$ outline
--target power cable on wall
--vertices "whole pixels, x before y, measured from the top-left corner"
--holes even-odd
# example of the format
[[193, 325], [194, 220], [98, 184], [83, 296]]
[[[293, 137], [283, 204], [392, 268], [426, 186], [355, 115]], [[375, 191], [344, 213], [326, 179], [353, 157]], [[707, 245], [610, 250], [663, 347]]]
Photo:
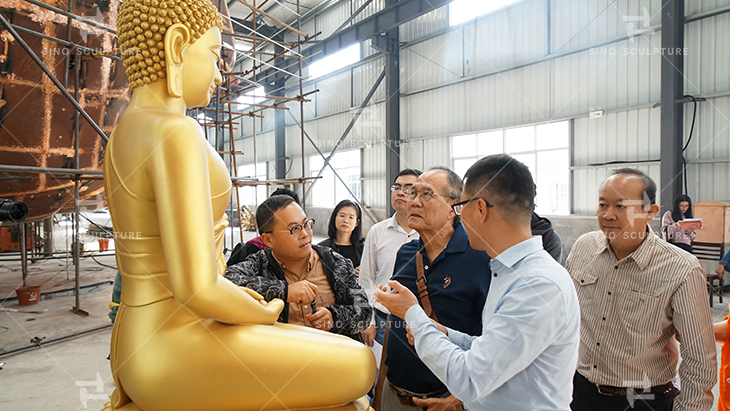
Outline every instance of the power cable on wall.
[[[683, 193], [687, 195], [688, 187], [686, 167], [687, 165], [684, 153], [692, 140], [694, 128], [696, 123], [697, 105], [698, 101], [703, 101], [706, 99], [702, 98], [698, 99], [691, 95], [684, 95], [683, 98], [692, 100], [694, 104], [692, 121], [687, 142], [684, 145], [682, 151], [682, 157], [683, 165], [682, 172], [684, 184], [684, 189]], [[660, 162], [660, 159], [656, 159], [652, 160], [618, 160], [602, 163], [594, 163], [588, 164], [588, 166], [597, 167], [618, 164], [650, 163], [655, 162]], [[659, 103], [653, 106], [655, 108], [659, 107]]]

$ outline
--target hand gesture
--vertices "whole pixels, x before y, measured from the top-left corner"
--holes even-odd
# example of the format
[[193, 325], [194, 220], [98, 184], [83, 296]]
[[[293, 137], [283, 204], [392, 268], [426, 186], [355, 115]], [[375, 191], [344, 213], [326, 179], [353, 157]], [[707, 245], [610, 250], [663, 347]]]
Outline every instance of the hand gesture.
[[452, 395], [445, 398], [435, 398], [421, 399], [413, 397], [413, 402], [417, 407], [427, 408], [428, 411], [463, 411], [464, 409], [462, 403]]
[[315, 299], [317, 291], [317, 286], [314, 284], [306, 280], [302, 280], [291, 284], [289, 284], [287, 302], [300, 304], [298, 305], [302, 306], [310, 303]]
[[376, 301], [382, 304], [388, 309], [390, 313], [402, 319], [405, 319], [405, 314], [410, 307], [418, 304], [418, 301], [414, 294], [407, 288], [396, 281], [390, 280], [387, 284], [393, 289], [388, 293], [388, 288], [382, 285], [378, 285], [375, 291], [375, 297]]
[[305, 316], [305, 319], [311, 323], [314, 328], [324, 331], [330, 331], [332, 327], [333, 319], [331, 312], [325, 308], [318, 308], [317, 312]]
[[725, 266], [721, 264], [720, 264], [715, 271], [717, 275], [721, 277], [722, 279], [724, 276]]
[[374, 341], [377, 331], [375, 326], [371, 324], [368, 328], [361, 332], [362, 338], [363, 336], [364, 343], [370, 347], [374, 346]]

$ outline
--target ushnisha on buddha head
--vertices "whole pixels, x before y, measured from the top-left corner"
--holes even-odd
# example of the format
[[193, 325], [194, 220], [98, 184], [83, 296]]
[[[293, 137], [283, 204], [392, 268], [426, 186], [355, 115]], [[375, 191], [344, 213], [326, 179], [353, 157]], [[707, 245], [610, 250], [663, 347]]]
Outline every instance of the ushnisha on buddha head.
[[131, 90], [167, 77], [168, 73], [169, 57], [166, 62], [166, 43], [168, 48], [171, 44], [165, 41], [165, 36], [172, 27], [177, 25], [186, 35], [181, 36], [181, 41], [191, 45], [203, 36], [213, 27], [218, 27], [218, 37], [222, 26], [220, 15], [210, 0], [124, 0], [121, 6], [117, 23], [120, 48]]

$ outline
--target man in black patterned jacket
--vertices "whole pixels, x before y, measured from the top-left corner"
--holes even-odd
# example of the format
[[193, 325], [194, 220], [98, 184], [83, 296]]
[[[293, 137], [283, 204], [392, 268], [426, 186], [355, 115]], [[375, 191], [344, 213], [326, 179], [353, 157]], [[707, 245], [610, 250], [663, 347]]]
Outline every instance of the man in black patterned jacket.
[[314, 220], [308, 219], [299, 205], [290, 196], [273, 196], [259, 206], [255, 216], [262, 241], [270, 248], [249, 256], [246, 260], [227, 268], [225, 278], [240, 286], [249, 288], [261, 294], [267, 301], [278, 298], [288, 302], [278, 321], [307, 326], [348, 336], [362, 342], [360, 334], [369, 324], [373, 312], [365, 293], [359, 286], [354, 269], [351, 262], [327, 247], [311, 245]]

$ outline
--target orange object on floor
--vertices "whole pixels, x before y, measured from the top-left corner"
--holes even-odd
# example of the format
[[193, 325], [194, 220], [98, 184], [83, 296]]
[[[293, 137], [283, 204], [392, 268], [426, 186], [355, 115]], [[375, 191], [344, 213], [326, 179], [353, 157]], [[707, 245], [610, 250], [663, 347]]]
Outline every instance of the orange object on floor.
[[[724, 344], [721, 351], [721, 364], [719, 372], [719, 388], [718, 411], [730, 411], [730, 384], [727, 380], [730, 376], [730, 343], [728, 340], [730, 337], [730, 320], [726, 325], [728, 333]], [[724, 318], [724, 320], [730, 319], [730, 315]]]

